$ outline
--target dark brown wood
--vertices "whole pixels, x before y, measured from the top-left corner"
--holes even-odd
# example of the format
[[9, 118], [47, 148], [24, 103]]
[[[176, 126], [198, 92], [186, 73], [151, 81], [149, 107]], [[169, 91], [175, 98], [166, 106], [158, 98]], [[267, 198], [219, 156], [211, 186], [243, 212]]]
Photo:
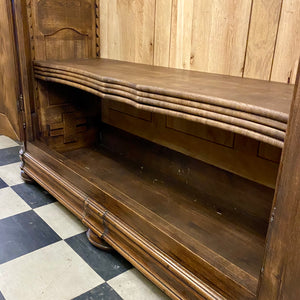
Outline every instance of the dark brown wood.
[[34, 59], [40, 59], [44, 60], [51, 59], [81, 58], [92, 57], [96, 57], [96, 42], [95, 1], [91, 0], [63, 1], [56, 1], [42, 0], [40, 1], [29, 1], [28, 6], [28, 12], [29, 24], [31, 28], [33, 52]]
[[20, 124], [18, 109], [18, 100], [20, 95], [19, 76], [19, 72], [17, 62], [17, 54], [15, 46], [15, 38], [13, 20], [12, 3], [8, 0], [2, 0], [0, 6], [0, 72], [1, 76], [0, 101], [0, 134], [7, 135], [16, 140], [19, 140], [21, 135], [21, 130], [22, 124]]
[[259, 292], [259, 299], [286, 299], [295, 300], [299, 299], [300, 293], [300, 189], [300, 140], [299, 136], [300, 130], [300, 64], [299, 68], [293, 102], [292, 103], [286, 139], [281, 160], [271, 217], [265, 253], [265, 261], [262, 271]]
[[[33, 60], [40, 59], [44, 60], [51, 59], [74, 58], [89, 58], [96, 57], [96, 8], [94, 0], [65, 1], [66, 2], [42, 0], [44, 1], [29, 1], [27, 6], [28, 12], [27, 12], [31, 41], [31, 47], [32, 51], [31, 55]], [[94, 95], [75, 93], [72, 90], [52, 85], [45, 85], [35, 82], [36, 88], [36, 94], [35, 109], [39, 123], [38, 134], [51, 147], [60, 151], [64, 151], [93, 144], [96, 140], [96, 133], [91, 123], [87, 127], [85, 122], [80, 121], [97, 114], [96, 108], [91, 109], [84, 114], [80, 112], [81, 108], [75, 105], [76, 99], [84, 98], [91, 99]]]
[[[184, 98], [200, 102], [201, 100], [205, 103], [217, 105], [218, 104], [228, 108], [244, 110], [262, 115], [272, 116], [281, 121], [287, 121], [293, 88], [294, 86], [278, 83], [213, 74], [160, 67], [104, 59], [84, 60], [77, 59], [62, 62], [58, 61], [36, 62], [34, 66], [46, 68], [49, 72], [53, 69], [84, 75], [87, 79], [90, 78], [118, 85], [121, 87], [135, 88], [141, 91], [183, 99]], [[261, 93], [266, 101], [262, 102], [258, 96]]]
[[[90, 178], [100, 184], [99, 177], [106, 182], [129, 196], [126, 202], [132, 209], [136, 206], [140, 206], [140, 212], [145, 218], [152, 219], [158, 230], [167, 231], [169, 236], [174, 238], [187, 248], [196, 256], [205, 258], [212, 265], [217, 266], [222, 261], [221, 256], [232, 263], [232, 270], [235, 265], [252, 275], [250, 277], [241, 271], [248, 280], [247, 285], [253, 285], [255, 291], [255, 277], [258, 276], [262, 258], [264, 235], [262, 228], [257, 229], [262, 231], [261, 235], [241, 222], [241, 217], [231, 215], [231, 221], [226, 217], [226, 213], [220, 209], [208, 208], [214, 204], [210, 202], [205, 208], [205, 201], [209, 201], [209, 195], [205, 195], [205, 191], [189, 193], [187, 187], [183, 187], [177, 182], [172, 184], [156, 174], [148, 175], [145, 171], [138, 176], [133, 175], [137, 172], [122, 166], [121, 161], [115, 161], [104, 154], [83, 149], [83, 151], [77, 150], [73, 153], [65, 154], [73, 161], [90, 169]], [[111, 203], [106, 203], [105, 207], [113, 213], [117, 214], [131, 226], [136, 227], [135, 220], [126, 215], [114, 208], [115, 205], [111, 199]], [[160, 248], [171, 256], [175, 257], [186, 251], [177, 246], [170, 247], [166, 242], [160, 241]], [[196, 260], [187, 261], [191, 254], [187, 254], [181, 259], [181, 263], [198, 272], [199, 268]], [[135, 229], [150, 240], [155, 239], [150, 232], [141, 225]], [[209, 257], [210, 253], [205, 257], [206, 247], [219, 254], [219, 259], [217, 254], [214, 255], [216, 262]], [[237, 276], [228, 272], [227, 276]], [[231, 269], [227, 261], [227, 270]], [[98, 172], [101, 165], [101, 174]], [[236, 281], [242, 280], [236, 277]], [[96, 168], [91, 168], [92, 164]], [[184, 236], [180, 233], [184, 231]], [[172, 210], [168, 209], [171, 205]], [[235, 219], [236, 224], [232, 221]]]
[[[129, 161], [137, 166], [140, 176], [152, 170], [153, 175], [149, 182], [153, 184], [153, 178], [158, 180], [154, 186], [158, 191], [170, 182], [175, 180], [177, 188], [184, 194], [186, 199], [193, 196], [193, 202], [200, 201], [201, 204], [210, 209], [224, 218], [226, 216], [239, 223], [239, 226], [245, 226], [261, 233], [262, 237], [265, 234], [267, 226], [273, 194], [273, 189], [264, 186], [242, 178], [233, 174], [174, 151], [160, 145], [155, 144], [110, 126], [101, 125], [101, 146], [111, 151], [113, 155]], [[99, 169], [107, 169], [101, 163], [104, 159], [99, 160], [97, 151], [86, 149], [89, 156], [83, 155], [81, 160], [76, 159], [76, 153], [82, 151], [80, 150], [71, 153], [65, 153], [66, 156], [71, 157], [78, 161], [79, 165], [87, 166], [89, 164], [99, 164]], [[187, 200], [178, 200], [179, 204]], [[201, 202], [201, 198], [206, 199]]]
[[18, 62], [20, 91], [22, 95], [23, 102], [21, 115], [20, 122], [22, 126], [22, 134], [21, 139], [24, 140], [26, 135], [26, 140], [33, 140], [34, 136], [34, 132], [38, 132], [37, 123], [37, 119], [32, 116], [36, 115], [36, 109], [34, 101], [34, 82], [32, 66], [32, 62], [31, 51], [29, 42], [30, 36], [28, 29], [28, 19], [23, 17], [26, 13], [27, 9], [27, 1], [17, 0], [13, 1], [12, 2], [14, 13], [14, 21], [16, 45], [18, 54], [16, 58], [17, 62]]
[[20, 175], [24, 182], [31, 184], [34, 183], [34, 180], [30, 177], [22, 170], [21, 169]]
[[[155, 274], [161, 284], [169, 286], [175, 283], [174, 276], [181, 282], [182, 287], [176, 291], [172, 288], [176, 296], [183, 289], [187, 296], [183, 298], [193, 298], [194, 290], [194, 284], [198, 292], [198, 298], [206, 294], [207, 285], [205, 277], [211, 278], [209, 281], [218, 292], [214, 299], [219, 299], [218, 293], [222, 293], [230, 298], [252, 299], [255, 295], [247, 289], [252, 289], [256, 286], [251, 283], [254, 277], [247, 275], [245, 271], [226, 260], [222, 256], [218, 255], [199, 243], [194, 250], [201, 251], [205, 258], [209, 260], [214, 259], [216, 264], [212, 269], [210, 264], [205, 263], [198, 255], [192, 254], [192, 251], [182, 247], [182, 243], [185, 239], [183, 232], [168, 224], [155, 214], [142, 206], [105, 180], [93, 176], [87, 169], [80, 166], [65, 156], [59, 155], [40, 143], [28, 143], [28, 152], [24, 153], [25, 163], [25, 172], [41, 184], [75, 214], [98, 235], [103, 237], [107, 242], [113, 232], [109, 230], [105, 232], [107, 225], [103, 226], [103, 218], [106, 214], [105, 223], [109, 222], [107, 207], [113, 216], [117, 213], [126, 229], [127, 234], [126, 241], [133, 243], [136, 235], [142, 241], [144, 254], [139, 260], [136, 256], [137, 246], [132, 246], [129, 250], [131, 261], [143, 268], [143, 272]], [[144, 265], [143, 259], [153, 255], [153, 247], [159, 249], [159, 258], [151, 264]], [[241, 276], [239, 280], [245, 280], [246, 287], [229, 279], [228, 274], [235, 276]], [[177, 259], [171, 257], [161, 250], [161, 247], [171, 249]], [[166, 268], [170, 269], [170, 259], [175, 269], [166, 276]], [[164, 230], [157, 228], [157, 222], [161, 223], [165, 228]], [[186, 269], [182, 265], [185, 259], [190, 268]], [[145, 233], [151, 237], [151, 243], [144, 237]], [[144, 231], [142, 235], [135, 232], [137, 228]], [[193, 272], [197, 272], [201, 275], [197, 280]], [[184, 289], [182, 285], [187, 280], [187, 284]], [[120, 242], [114, 238], [114, 244]], [[72, 177], [72, 183], [67, 179]], [[216, 267], [223, 271], [216, 271]], [[128, 230], [134, 226], [134, 230]], [[216, 221], [219, 216], [216, 214]], [[175, 236], [179, 241], [174, 240]], [[187, 279], [185, 274], [189, 274]], [[227, 273], [226, 277], [223, 272]]]
[[105, 251], [109, 252], [113, 251], [113, 248], [106, 242], [100, 237], [94, 233], [91, 229], [88, 229], [86, 233], [88, 239], [90, 243], [94, 245], [96, 247], [103, 251]]
[[[258, 155], [258, 150], [259, 142], [241, 135], [236, 135], [230, 132], [209, 126], [177, 118], [173, 118], [159, 114], [146, 112], [142, 113], [142, 111], [119, 102], [102, 99], [102, 118], [103, 122], [112, 126], [133, 134], [202, 161], [261, 184], [275, 189], [277, 173], [279, 164]], [[274, 148], [280, 151], [281, 149], [271, 146], [270, 149]]]
[[21, 161], [20, 168], [21, 170], [20, 175], [24, 182], [28, 183], [32, 184], [30, 183], [35, 183], [33, 179], [27, 175], [24, 171], [24, 164], [25, 164], [23, 156], [24, 156], [25, 151], [24, 147], [22, 147], [19, 152], [19, 157]]

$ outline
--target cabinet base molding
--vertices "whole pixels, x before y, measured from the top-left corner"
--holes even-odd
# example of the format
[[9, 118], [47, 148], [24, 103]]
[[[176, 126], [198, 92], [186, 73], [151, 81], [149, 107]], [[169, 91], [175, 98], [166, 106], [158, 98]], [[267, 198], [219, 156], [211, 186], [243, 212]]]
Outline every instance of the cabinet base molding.
[[30, 177], [22, 170], [20, 171], [20, 175], [24, 182], [29, 184], [33, 184], [34, 182], [34, 180]]
[[88, 239], [90, 243], [101, 250], [109, 252], [110, 252], [114, 249], [111, 246], [100, 237], [94, 233], [91, 229], [88, 229], [86, 233]]
[[[81, 176], [76, 171], [76, 165], [62, 155], [48, 148], [40, 142], [28, 143], [27, 151], [23, 153], [24, 167], [24, 173], [43, 187], [75, 215], [89, 228], [88, 235], [92, 241], [101, 236], [104, 241], [123, 256], [135, 267], [170, 297], [173, 299], [223, 299], [230, 298], [230, 295], [223, 296], [217, 291], [217, 287], [213, 285], [213, 288], [195, 276], [175, 260], [162, 251], [156, 246], [112, 213], [106, 209], [96, 201], [92, 199], [93, 193], [92, 183], [86, 183], [90, 180]], [[254, 295], [240, 286], [237, 286], [235, 294], [239, 299], [253, 299]], [[86, 190], [82, 191], [77, 182], [82, 182], [86, 186]], [[89, 191], [89, 195], [85, 192]]]

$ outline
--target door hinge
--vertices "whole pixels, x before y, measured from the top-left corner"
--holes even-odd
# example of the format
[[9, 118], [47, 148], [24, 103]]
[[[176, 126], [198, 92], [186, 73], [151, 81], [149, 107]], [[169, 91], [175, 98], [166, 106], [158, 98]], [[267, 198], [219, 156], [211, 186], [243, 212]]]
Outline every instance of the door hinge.
[[24, 101], [23, 94], [20, 94], [17, 101], [18, 109], [19, 112], [24, 112]]

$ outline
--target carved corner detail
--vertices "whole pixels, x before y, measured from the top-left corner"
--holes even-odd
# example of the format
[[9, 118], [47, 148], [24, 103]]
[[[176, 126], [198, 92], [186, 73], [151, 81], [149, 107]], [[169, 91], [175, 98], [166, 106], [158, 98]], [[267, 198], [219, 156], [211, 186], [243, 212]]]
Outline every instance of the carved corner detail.
[[24, 158], [24, 156], [25, 152], [24, 147], [22, 147], [19, 152], [19, 157], [21, 161], [20, 168], [21, 170], [20, 175], [24, 182], [29, 183], [34, 183], [34, 180], [25, 173], [24, 168], [25, 163]]

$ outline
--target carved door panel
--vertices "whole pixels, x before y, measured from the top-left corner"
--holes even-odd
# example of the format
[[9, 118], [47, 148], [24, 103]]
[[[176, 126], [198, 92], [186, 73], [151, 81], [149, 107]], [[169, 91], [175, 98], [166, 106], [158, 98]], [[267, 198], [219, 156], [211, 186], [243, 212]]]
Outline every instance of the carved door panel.
[[[87, 58], [94, 58], [99, 56], [99, 27], [96, 25], [99, 20], [99, 12], [98, 1], [92, 0], [34, 0], [28, 1], [27, 8], [27, 13], [31, 42], [31, 58], [34, 60], [57, 60]], [[94, 97], [87, 93], [80, 92], [68, 87], [37, 81], [37, 113], [39, 121], [39, 138], [48, 144], [47, 145], [59, 151], [64, 151], [92, 143], [95, 138], [95, 128], [92, 123], [97, 119], [95, 109], [87, 109], [87, 103], [94, 103]], [[83, 106], [81, 99], [85, 99]]]
[[17, 59], [14, 35], [12, 5], [10, 0], [0, 1], [0, 134], [6, 135], [14, 139], [20, 140], [20, 124], [17, 104], [17, 100], [20, 94], [19, 76], [18, 72]]

